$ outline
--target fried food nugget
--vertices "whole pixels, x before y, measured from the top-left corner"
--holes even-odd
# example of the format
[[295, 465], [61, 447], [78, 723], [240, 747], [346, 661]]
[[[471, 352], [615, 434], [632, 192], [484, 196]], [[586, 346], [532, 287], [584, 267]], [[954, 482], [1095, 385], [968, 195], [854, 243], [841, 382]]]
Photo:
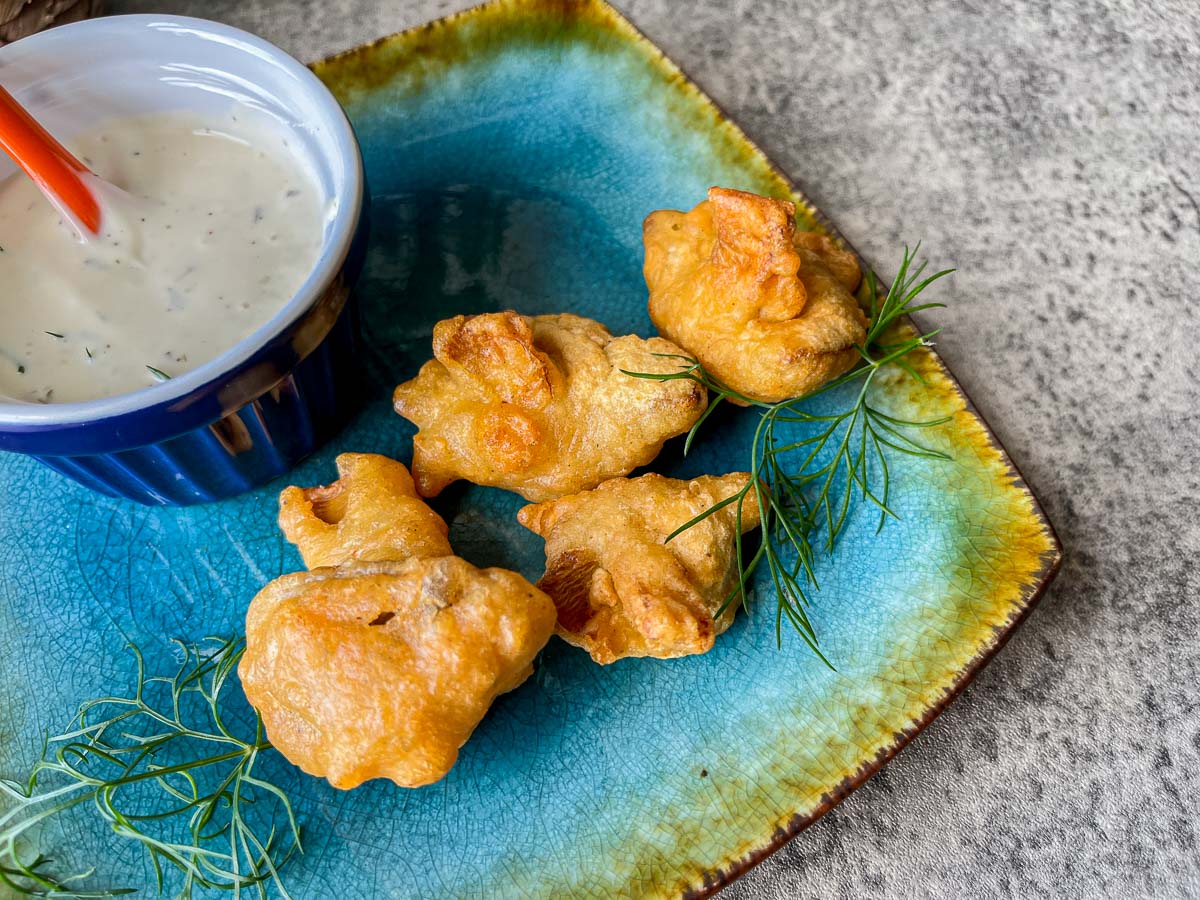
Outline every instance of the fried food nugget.
[[377, 454], [343, 453], [336, 458], [339, 479], [330, 485], [308, 488], [289, 486], [280, 493], [279, 523], [288, 540], [297, 546], [308, 569], [352, 561], [398, 560], [452, 555], [446, 523], [418, 496], [412, 477], [402, 463]]
[[662, 210], [651, 213], [644, 222], [644, 276], [650, 292], [649, 313], [659, 332], [691, 353], [713, 376], [746, 397], [768, 403], [804, 395], [851, 368], [860, 357], [854, 346], [864, 341], [867, 320], [853, 295], [861, 276], [856, 258], [822, 235], [795, 231], [794, 203], [713, 186], [707, 199], [688, 212]]
[[458, 478], [511, 490], [535, 502], [587, 489], [653, 460], [666, 440], [687, 431], [707, 407], [707, 393], [700, 385], [688, 380], [659, 381], [629, 377], [621, 371], [660, 373], [678, 372], [678, 361], [654, 355], [682, 353], [678, 347], [662, 338], [614, 337], [600, 323], [570, 314], [524, 317], [510, 311], [472, 316], [459, 316], [437, 323], [433, 336], [434, 359], [424, 364], [417, 377], [395, 388], [395, 411], [419, 426], [414, 441], [413, 474], [420, 494], [432, 497]]
[[[751, 477], [746, 472], [681, 481], [651, 473], [634, 479], [618, 478], [604, 482], [593, 490], [522, 508], [517, 515], [520, 523], [546, 539], [547, 570], [537, 585], [552, 598], [557, 608], [557, 633], [571, 643], [588, 651], [597, 663], [606, 664], [631, 655], [669, 658], [704, 653], [712, 647], [715, 636], [731, 625], [738, 603], [731, 603], [718, 618], [713, 617], [736, 586], [737, 501], [730, 504], [666, 542], [666, 538], [680, 526], [745, 487]], [[741, 531], [748, 532], [759, 525], [759, 510], [752, 490], [742, 502]]]
[[498, 569], [478, 569], [456, 556], [391, 562], [358, 562], [283, 576], [267, 585], [252, 601], [247, 618], [247, 644], [238, 669], [247, 698], [260, 713], [272, 744], [306, 773], [327, 778], [335, 788], [349, 789], [378, 776], [405, 787], [423, 786], [443, 778], [496, 697], [519, 686], [532, 672], [532, 661], [553, 633], [556, 609], [548, 597], [516, 573]]

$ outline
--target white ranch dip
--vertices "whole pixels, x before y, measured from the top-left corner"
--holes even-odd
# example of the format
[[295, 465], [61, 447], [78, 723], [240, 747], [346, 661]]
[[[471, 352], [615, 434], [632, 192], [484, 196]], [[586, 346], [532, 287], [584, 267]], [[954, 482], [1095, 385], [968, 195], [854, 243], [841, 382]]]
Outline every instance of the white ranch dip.
[[40, 403], [82, 401], [132, 391], [181, 374], [221, 354], [272, 318], [308, 276], [319, 254], [327, 214], [317, 184], [287, 144], [288, 133], [253, 111], [238, 109], [221, 122], [180, 112], [114, 120], [67, 143], [97, 175], [124, 191], [99, 190], [103, 217], [100, 235], [83, 242], [26, 177], [19, 174], [0, 182], [0, 393], [6, 399]]

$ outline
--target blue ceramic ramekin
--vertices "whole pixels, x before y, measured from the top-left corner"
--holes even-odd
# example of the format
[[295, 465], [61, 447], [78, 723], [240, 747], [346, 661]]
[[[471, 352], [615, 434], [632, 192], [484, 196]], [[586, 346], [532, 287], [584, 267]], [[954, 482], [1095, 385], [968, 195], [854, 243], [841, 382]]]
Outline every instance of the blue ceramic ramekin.
[[[142, 15], [105, 18], [63, 26], [0, 48], [0, 81], [62, 139], [116, 116], [169, 110], [226, 111], [231, 103], [250, 104], [271, 114], [293, 133], [290, 145], [309, 169], [329, 202], [322, 254], [296, 295], [265, 325], [215, 359], [169, 381], [128, 394], [86, 402], [42, 405], [0, 401], [0, 449], [30, 454], [56, 470], [97, 491], [149, 504], [187, 505], [236, 495], [285, 473], [341, 426], [353, 410], [358, 392], [357, 313], [352, 291], [365, 257], [368, 200], [359, 149], [350, 125], [334, 97], [307, 68], [267, 42], [233, 28], [202, 20], [172, 16]], [[12, 170], [0, 165], [0, 178]]]

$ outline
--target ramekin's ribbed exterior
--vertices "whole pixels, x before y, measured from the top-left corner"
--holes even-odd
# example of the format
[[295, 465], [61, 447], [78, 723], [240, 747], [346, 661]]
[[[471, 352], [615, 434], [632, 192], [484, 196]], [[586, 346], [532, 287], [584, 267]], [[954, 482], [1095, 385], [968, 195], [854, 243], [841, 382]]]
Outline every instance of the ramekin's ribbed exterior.
[[359, 337], [357, 304], [352, 294], [324, 341], [273, 388], [235, 412], [211, 424], [152, 445], [110, 453], [79, 456], [38, 456], [40, 462], [94, 490], [152, 505], [188, 505], [208, 502], [237, 495], [285, 474], [337, 431], [354, 411], [361, 392], [357, 348]]

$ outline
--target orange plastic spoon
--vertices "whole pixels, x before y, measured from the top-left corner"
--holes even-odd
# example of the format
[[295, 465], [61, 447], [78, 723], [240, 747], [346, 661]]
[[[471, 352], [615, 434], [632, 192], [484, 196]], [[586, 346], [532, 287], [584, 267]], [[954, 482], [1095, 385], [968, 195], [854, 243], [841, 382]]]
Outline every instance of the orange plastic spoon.
[[78, 221], [93, 234], [98, 233], [101, 219], [100, 207], [94, 195], [81, 176], [91, 172], [28, 113], [7, 90], [0, 86], [0, 146], [35, 183], [56, 207], [69, 210]]

